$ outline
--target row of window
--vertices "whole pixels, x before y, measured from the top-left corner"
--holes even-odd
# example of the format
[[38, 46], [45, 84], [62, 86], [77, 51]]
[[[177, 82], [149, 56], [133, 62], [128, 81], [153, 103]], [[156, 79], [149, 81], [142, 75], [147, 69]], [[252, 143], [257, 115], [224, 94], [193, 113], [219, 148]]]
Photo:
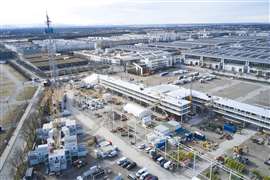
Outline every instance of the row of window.
[[270, 117], [261, 116], [257, 115], [257, 114], [242, 110], [238, 109], [237, 109], [233, 107], [228, 106], [214, 102], [214, 105], [218, 107], [221, 107], [223, 109], [227, 109], [232, 110], [232, 111], [237, 113], [240, 114], [242, 114], [240, 113], [253, 117], [251, 116], [256, 116], [252, 118], [259, 118], [261, 119], [270, 121]]
[[[153, 97], [150, 97], [145, 94], [140, 93], [136, 91], [129, 89], [129, 91], [126, 90], [126, 88], [122, 88], [119, 86], [116, 87], [116, 86], [109, 82], [105, 81], [105, 85], [106, 85], [111, 88], [115, 89], [128, 96], [130, 96], [134, 98], [135, 99], [146, 102], [147, 103], [152, 103], [154, 104], [159, 100], [155, 99], [153, 101]], [[163, 101], [161, 105], [165, 107], [178, 113], [179, 115], [179, 113], [183, 114], [184, 113], [188, 113], [189, 111], [189, 105], [186, 105], [180, 109], [180, 106], [179, 109], [174, 105], [165, 101]]]
[[269, 128], [270, 126], [270, 122], [263, 121], [261, 120], [248, 117], [242, 115], [234, 114], [229, 111], [223, 110], [218, 110], [215, 112], [218, 112], [230, 117], [240, 120], [250, 123], [255, 124], [259, 126], [263, 126], [267, 128]]

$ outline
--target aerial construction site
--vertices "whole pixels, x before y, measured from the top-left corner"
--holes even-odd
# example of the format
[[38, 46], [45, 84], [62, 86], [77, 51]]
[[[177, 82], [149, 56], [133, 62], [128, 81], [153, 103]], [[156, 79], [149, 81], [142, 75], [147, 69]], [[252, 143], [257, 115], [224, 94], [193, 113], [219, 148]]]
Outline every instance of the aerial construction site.
[[266, 180], [270, 179], [270, 50], [269, 42], [270, 30], [269, 24], [223, 24], [152, 26], [131, 26], [54, 28], [50, 17], [46, 13], [46, 24], [39, 30], [29, 28], [16, 31], [0, 30], [0, 158], [0, 179], [74, 179], [79, 180], [92, 179], [177, 180], [234, 180]]

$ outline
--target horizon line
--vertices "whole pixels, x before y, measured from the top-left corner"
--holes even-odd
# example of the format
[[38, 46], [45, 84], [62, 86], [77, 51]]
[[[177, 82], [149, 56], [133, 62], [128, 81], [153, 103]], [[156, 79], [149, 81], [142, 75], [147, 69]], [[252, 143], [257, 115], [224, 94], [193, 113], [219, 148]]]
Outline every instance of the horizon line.
[[[194, 22], [192, 23], [161, 23], [143, 24], [145, 23], [139, 24], [98, 24], [63, 24], [59, 23], [53, 24], [54, 29], [55, 28], [62, 27], [84, 27], [103, 26], [150, 26], [167, 25], [209, 25], [213, 24], [222, 25], [235, 25], [240, 24], [238, 25], [245, 24], [245, 25], [252, 24], [269, 24], [270, 26], [270, 22], [218, 22], [202, 23], [198, 23]], [[12, 24], [8, 24], [0, 25], [0, 29], [3, 28], [42, 28], [46, 26], [44, 25], [36, 23], [35, 23], [33, 24], [15, 24], [17, 25]]]

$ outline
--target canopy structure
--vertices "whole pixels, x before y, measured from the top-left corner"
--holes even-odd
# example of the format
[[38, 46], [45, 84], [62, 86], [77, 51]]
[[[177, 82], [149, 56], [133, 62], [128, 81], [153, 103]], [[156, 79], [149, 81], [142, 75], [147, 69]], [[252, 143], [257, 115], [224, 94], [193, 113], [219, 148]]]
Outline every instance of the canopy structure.
[[133, 103], [129, 103], [125, 105], [123, 109], [128, 113], [129, 113], [140, 119], [144, 118], [142, 117], [151, 116], [152, 114], [152, 112], [146, 108], [143, 107], [139, 105]]

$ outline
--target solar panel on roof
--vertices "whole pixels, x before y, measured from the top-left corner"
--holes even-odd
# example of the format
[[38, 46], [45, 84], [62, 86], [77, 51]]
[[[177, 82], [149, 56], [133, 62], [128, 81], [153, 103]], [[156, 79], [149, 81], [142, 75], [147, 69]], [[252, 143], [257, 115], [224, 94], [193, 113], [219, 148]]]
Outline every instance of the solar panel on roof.
[[259, 57], [263, 59], [270, 58], [269, 56], [265, 55], [263, 56], [261, 56]]

